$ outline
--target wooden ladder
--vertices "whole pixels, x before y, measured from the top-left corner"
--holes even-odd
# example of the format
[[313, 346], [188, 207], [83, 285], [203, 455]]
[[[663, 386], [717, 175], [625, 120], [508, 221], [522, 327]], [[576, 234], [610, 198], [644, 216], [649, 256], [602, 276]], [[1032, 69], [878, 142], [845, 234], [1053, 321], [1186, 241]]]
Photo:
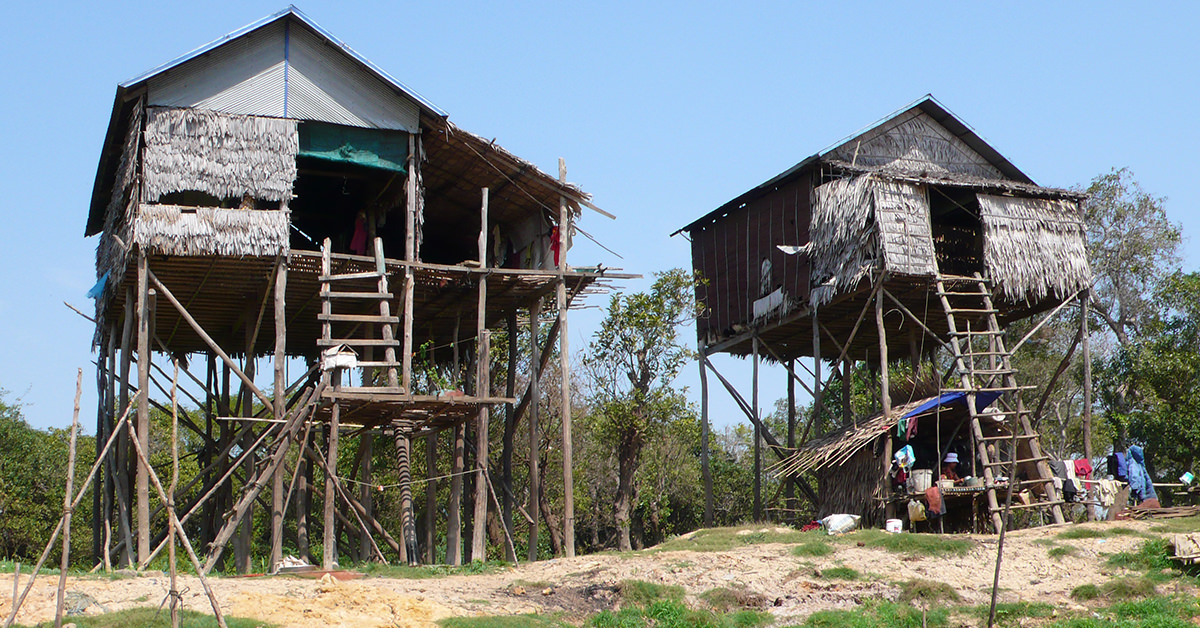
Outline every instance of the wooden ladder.
[[1041, 450], [1039, 436], [1032, 428], [1029, 411], [1025, 409], [1020, 394], [1023, 387], [1017, 384], [1010, 354], [1005, 347], [1003, 332], [997, 320], [990, 281], [977, 273], [970, 277], [943, 275], [936, 275], [937, 294], [947, 318], [955, 370], [962, 392], [966, 393], [972, 432], [977, 445], [977, 457], [983, 472], [989, 509], [995, 529], [999, 531], [1002, 520], [1003, 505], [997, 496], [996, 473], [1011, 468], [1012, 460], [1001, 460], [999, 453], [1004, 442], [1013, 440], [1012, 435], [985, 436], [981, 419], [986, 420], [976, 408], [976, 396], [982, 393], [998, 394], [997, 406], [1007, 399], [1003, 412], [1016, 418], [1009, 425], [1016, 430], [1017, 447], [1009, 456], [1016, 457], [1018, 471], [1023, 471], [1029, 479], [1018, 481], [1014, 476], [1008, 479], [1015, 491], [1027, 485], [1041, 485], [1044, 490], [1043, 499], [1012, 505], [1011, 510], [1049, 508], [1055, 523], [1063, 523], [1062, 499], [1054, 485], [1048, 457]]
[[[321, 350], [344, 345], [356, 351], [361, 356], [356, 365], [364, 369], [363, 387], [336, 387], [344, 393], [359, 390], [366, 392], [391, 393], [405, 393], [399, 382], [397, 354], [399, 343], [394, 336], [394, 328], [399, 322], [399, 317], [392, 315], [390, 302], [393, 296], [389, 290], [382, 243], [377, 237], [374, 243], [375, 270], [335, 274], [331, 273], [330, 239], [323, 241], [320, 283], [321, 312], [317, 315], [322, 331], [318, 344]], [[349, 284], [361, 285], [364, 281], [376, 279], [376, 289], [372, 291], [361, 289], [338, 289]], [[384, 360], [374, 360], [378, 348], [383, 350]], [[380, 384], [379, 369], [386, 375], [386, 384]]]

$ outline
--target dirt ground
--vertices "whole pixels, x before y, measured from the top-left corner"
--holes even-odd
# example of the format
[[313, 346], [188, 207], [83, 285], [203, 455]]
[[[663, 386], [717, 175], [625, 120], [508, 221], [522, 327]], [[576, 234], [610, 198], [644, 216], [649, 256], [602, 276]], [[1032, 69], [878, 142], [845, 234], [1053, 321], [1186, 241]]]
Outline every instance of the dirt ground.
[[[420, 580], [370, 577], [342, 581], [325, 575], [321, 580], [291, 576], [211, 579], [224, 612], [290, 627], [372, 626], [428, 627], [449, 616], [561, 613], [565, 618], [579, 618], [615, 606], [618, 582], [630, 579], [682, 586], [693, 603], [702, 592], [718, 587], [743, 588], [762, 597], [779, 625], [795, 622], [818, 610], [851, 608], [870, 598], [894, 599], [898, 592], [893, 582], [919, 578], [952, 584], [968, 605], [988, 602], [998, 539], [993, 536], [971, 536], [978, 543], [965, 557], [917, 558], [849, 543], [838, 544], [836, 553], [816, 558], [793, 556], [790, 544], [770, 543], [741, 546], [725, 552], [654, 551], [561, 558], [507, 568], [498, 573], [448, 576]], [[1047, 556], [1048, 547], [1035, 541], [1056, 536], [1065, 529], [1055, 526], [1011, 532], [1006, 538], [1001, 601], [1045, 602], [1064, 609], [1079, 608], [1068, 595], [1073, 588], [1086, 583], [1099, 583], [1116, 574], [1105, 563], [1106, 554], [1136, 550], [1144, 539], [1136, 535], [1054, 541], [1058, 545], [1074, 545], [1076, 554], [1057, 560]], [[166, 596], [170, 584], [164, 573], [150, 573], [130, 578], [72, 577], [68, 582], [69, 600], [90, 614], [141, 606], [157, 606]], [[53, 618], [57, 578], [41, 577], [20, 611], [18, 622], [31, 624]], [[198, 579], [181, 576], [185, 608], [212, 612]], [[853, 582], [822, 579], [818, 571], [839, 566], [851, 567], [866, 576]], [[1078, 524], [1084, 528], [1116, 525], [1146, 532], [1154, 522], [1129, 521], [1116, 524]], [[7, 617], [12, 604], [7, 593], [0, 602], [0, 613]]]

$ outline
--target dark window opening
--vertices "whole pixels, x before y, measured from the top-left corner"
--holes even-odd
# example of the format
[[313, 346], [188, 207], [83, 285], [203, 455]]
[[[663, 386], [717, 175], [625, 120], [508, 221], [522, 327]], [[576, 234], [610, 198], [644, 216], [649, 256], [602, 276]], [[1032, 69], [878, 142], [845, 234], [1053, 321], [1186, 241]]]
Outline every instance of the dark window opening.
[[979, 204], [975, 192], [969, 189], [929, 186], [930, 218], [935, 251], [939, 271], [944, 274], [968, 276], [976, 272], [983, 273], [983, 238]]

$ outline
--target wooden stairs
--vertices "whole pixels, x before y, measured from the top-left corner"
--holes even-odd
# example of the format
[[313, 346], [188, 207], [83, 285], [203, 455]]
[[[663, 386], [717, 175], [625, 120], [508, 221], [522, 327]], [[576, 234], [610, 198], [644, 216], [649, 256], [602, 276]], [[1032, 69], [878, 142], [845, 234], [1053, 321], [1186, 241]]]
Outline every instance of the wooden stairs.
[[[937, 293], [947, 319], [955, 373], [961, 391], [967, 393], [967, 404], [979, 467], [982, 468], [989, 511], [996, 530], [1000, 530], [1004, 506], [996, 491], [1007, 487], [996, 483], [997, 477], [1010, 475], [1014, 456], [1017, 464], [1017, 477], [1009, 477], [1014, 495], [1026, 487], [1041, 488], [1042, 492], [1027, 503], [1014, 501], [1010, 510], [1032, 509], [1049, 510], [1055, 523], [1064, 523], [1062, 499], [1055, 487], [1048, 457], [1041, 450], [1039, 436], [1032, 428], [1029, 411], [1025, 409], [1019, 394], [1024, 387], [1017, 384], [1010, 354], [1007, 350], [992, 299], [992, 286], [989, 280], [976, 273], [972, 276], [936, 275]], [[1003, 425], [996, 423], [994, 414], [978, 412], [975, 398], [982, 393], [989, 397], [1000, 395], [995, 404], [1006, 417]], [[985, 435], [997, 431], [998, 427], [1005, 427], [1006, 435]], [[1009, 445], [1015, 442], [1015, 450]]]

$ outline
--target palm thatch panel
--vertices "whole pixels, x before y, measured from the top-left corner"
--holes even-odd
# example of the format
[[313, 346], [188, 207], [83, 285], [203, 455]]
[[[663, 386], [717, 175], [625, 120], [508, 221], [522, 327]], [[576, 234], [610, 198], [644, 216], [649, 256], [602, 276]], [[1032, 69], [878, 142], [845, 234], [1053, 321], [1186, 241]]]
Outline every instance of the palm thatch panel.
[[297, 175], [296, 156], [300, 148], [297, 120], [255, 116], [233, 115], [207, 110], [153, 107], [148, 109], [145, 133], [145, 152], [143, 160], [145, 199], [151, 203], [172, 192], [195, 191], [207, 193], [221, 199], [251, 197], [268, 201], [282, 201], [291, 197], [293, 183]]
[[[143, 100], [139, 98], [129, 115], [127, 127], [116, 172], [115, 181], [105, 212], [104, 227], [97, 246], [96, 259], [97, 278], [108, 277], [106, 288], [112, 290], [120, 285], [128, 258], [130, 237], [135, 209], [139, 201], [135, 183], [142, 125], [144, 113]], [[105, 320], [108, 302], [107, 298], [95, 299], [96, 320], [101, 322]], [[98, 324], [94, 344], [99, 342], [103, 325]]]
[[134, 230], [134, 242], [148, 252], [170, 255], [194, 256], [205, 255], [234, 256], [276, 256], [284, 254], [288, 250], [290, 217], [288, 211], [272, 210], [251, 210], [212, 208], [189, 208], [167, 205], [142, 205]]
[[812, 215], [810, 226], [810, 243], [806, 246], [812, 263], [810, 302], [813, 308], [827, 303], [838, 293], [852, 288], [876, 266], [879, 247], [877, 230], [875, 226], [872, 197], [873, 176], [862, 176], [849, 179], [835, 180], [815, 188], [813, 192]]
[[864, 528], [881, 526], [884, 521], [884, 504], [883, 499], [886, 495], [886, 473], [888, 461], [883, 459], [882, 453], [877, 454], [872, 448], [866, 448], [858, 451], [840, 467], [816, 471], [818, 499], [816, 518], [820, 519], [831, 514], [854, 514], [863, 517], [859, 524]]
[[889, 273], [916, 276], [934, 276], [937, 271], [930, 221], [930, 209], [925, 187], [910, 182], [891, 180], [878, 180], [874, 187], [874, 196], [877, 218], [881, 234], [882, 248], [885, 268]]
[[923, 111], [914, 108], [873, 129], [853, 142], [848, 142], [831, 151], [828, 157], [849, 162], [855, 166], [884, 167], [891, 171], [909, 172], [922, 174], [936, 173], [964, 174], [990, 179], [1003, 179], [1001, 172], [978, 153]]
[[1069, 199], [1017, 198], [977, 194], [984, 231], [984, 266], [1004, 297], [1012, 301], [1024, 300], [1037, 301], [1052, 295], [1058, 298], [1067, 298], [1076, 291], [1088, 285], [1091, 277], [1084, 241], [1084, 228], [1077, 201]]

